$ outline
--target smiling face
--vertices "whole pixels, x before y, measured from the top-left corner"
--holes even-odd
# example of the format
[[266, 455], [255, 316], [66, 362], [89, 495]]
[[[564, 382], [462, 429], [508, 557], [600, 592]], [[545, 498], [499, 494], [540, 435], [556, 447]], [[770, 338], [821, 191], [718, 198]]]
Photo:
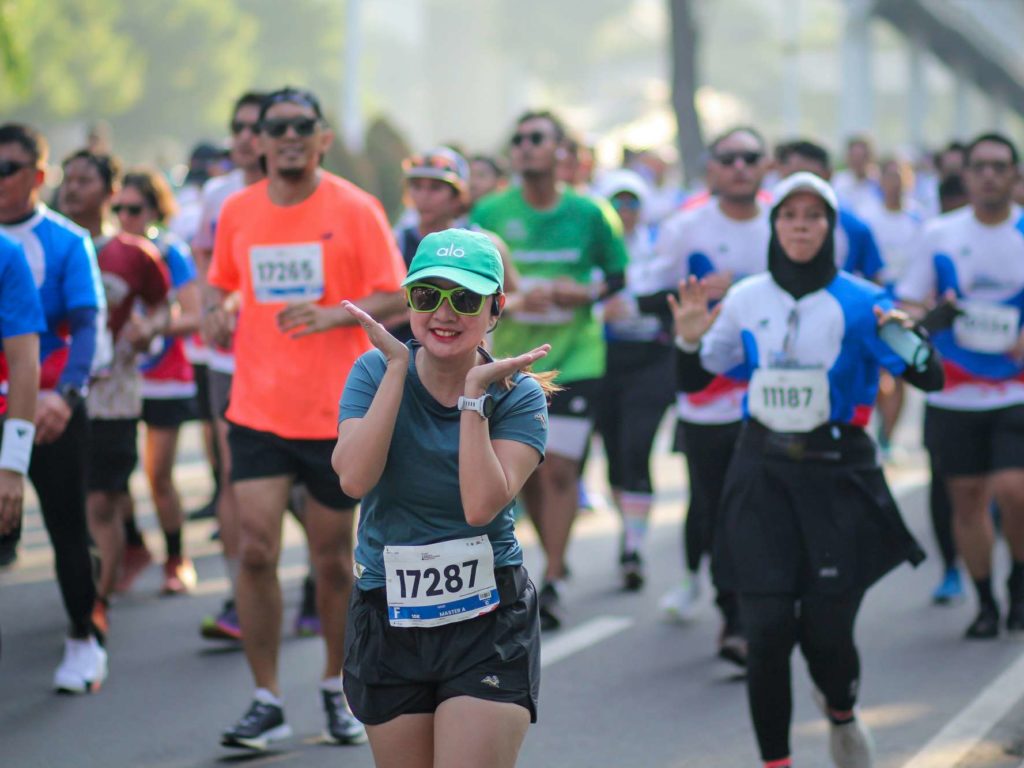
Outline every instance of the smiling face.
[[[476, 348], [481, 344], [489, 328], [492, 316], [490, 310], [492, 300], [487, 298], [479, 315], [460, 315], [453, 310], [448, 300], [443, 300], [434, 312], [409, 312], [411, 329], [415, 338], [431, 356], [440, 359], [456, 359], [475, 352]], [[426, 278], [420, 282], [448, 289], [458, 287], [456, 282], [440, 278]]]
[[819, 251], [824, 243], [829, 231], [828, 206], [822, 198], [811, 192], [798, 191], [790, 195], [779, 205], [774, 223], [775, 233], [782, 248], [789, 259], [797, 263], [809, 263]]
[[[266, 157], [268, 175], [292, 179], [302, 178], [315, 173], [322, 156], [329, 148], [333, 135], [317, 117], [312, 107], [308, 105], [284, 101], [272, 105], [264, 115], [258, 139], [260, 150]], [[305, 130], [312, 122], [312, 129], [309, 133]]]

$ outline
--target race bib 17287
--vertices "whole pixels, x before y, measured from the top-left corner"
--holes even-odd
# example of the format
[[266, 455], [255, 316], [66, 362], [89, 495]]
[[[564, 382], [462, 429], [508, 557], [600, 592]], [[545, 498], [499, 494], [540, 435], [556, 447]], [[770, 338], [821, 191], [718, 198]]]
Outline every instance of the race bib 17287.
[[831, 407], [827, 373], [824, 369], [757, 368], [752, 376], [748, 391], [748, 409], [751, 416], [775, 432], [793, 433], [808, 432], [829, 421]]
[[315, 301], [324, 296], [324, 269], [322, 244], [316, 242], [254, 246], [250, 248], [250, 263], [252, 287], [256, 301], [261, 303]]
[[385, 576], [389, 623], [396, 627], [432, 627], [471, 619], [498, 609], [500, 599], [495, 580], [493, 551], [488, 536], [480, 536], [419, 546], [384, 546]]

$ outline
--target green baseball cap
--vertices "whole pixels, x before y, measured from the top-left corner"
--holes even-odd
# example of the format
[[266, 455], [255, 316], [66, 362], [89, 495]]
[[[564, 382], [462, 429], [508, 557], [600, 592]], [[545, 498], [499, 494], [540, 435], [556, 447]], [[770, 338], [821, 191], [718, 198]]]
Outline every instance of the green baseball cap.
[[500, 255], [493, 241], [486, 234], [463, 229], [448, 229], [443, 231], [429, 234], [422, 239], [410, 264], [408, 275], [401, 285], [406, 286], [427, 278], [441, 278], [450, 280], [475, 293], [482, 295], [491, 295], [503, 291], [504, 270]]

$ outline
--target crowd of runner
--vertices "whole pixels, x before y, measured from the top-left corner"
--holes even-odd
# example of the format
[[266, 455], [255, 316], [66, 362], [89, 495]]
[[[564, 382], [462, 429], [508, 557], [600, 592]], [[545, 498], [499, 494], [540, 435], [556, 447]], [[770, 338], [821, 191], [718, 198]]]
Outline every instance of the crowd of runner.
[[[657, 600], [668, 621], [694, 622], [708, 582], [721, 615], [717, 654], [747, 671], [750, 710], [764, 766], [791, 767], [789, 656], [800, 645], [831, 727], [832, 760], [841, 768], [873, 765], [871, 737], [855, 714], [860, 668], [852, 630], [865, 591], [897, 564], [924, 558], [884, 482], [908, 383], [927, 392], [922, 431], [931, 466], [930, 512], [942, 562], [932, 600], [944, 605], [974, 593], [978, 609], [965, 638], [986, 641], [1024, 627], [1024, 188], [1016, 146], [993, 132], [937, 151], [924, 174], [896, 155], [877, 158], [868, 138], [850, 139], [840, 173], [823, 145], [802, 138], [770, 146], [753, 126], [735, 127], [708, 143], [704, 184], [684, 192], [657, 151], [630, 152], [619, 168], [597, 169], [593, 152], [551, 111], [528, 111], [518, 118], [500, 156], [441, 145], [403, 160], [406, 210], [393, 226], [374, 197], [319, 166], [334, 136], [313, 93], [287, 88], [240, 96], [231, 113], [229, 147], [199, 146], [178, 195], [155, 168], [127, 169], [102, 147], [83, 148], [59, 160], [59, 185], [44, 186], [52, 160], [44, 136], [27, 124], [0, 124], [0, 333], [3, 339], [3, 438], [0, 444], [0, 565], [16, 561], [26, 476], [36, 491], [68, 620], [65, 651], [52, 680], [58, 692], [97, 692], [108, 676], [107, 636], [118, 631], [116, 603], [154, 559], [136, 523], [129, 479], [141, 463], [163, 539], [162, 594], [188, 594], [198, 582], [181, 533], [187, 518], [173, 475], [182, 424], [200, 420], [215, 493], [203, 515], [214, 515], [231, 590], [216, 616], [196, 617], [202, 637], [243, 646], [255, 689], [241, 718], [220, 735], [223, 746], [260, 750], [291, 735], [277, 676], [284, 607], [277, 573], [284, 515], [293, 514], [306, 532], [309, 568], [295, 631], [323, 637], [324, 740], [340, 744], [371, 743], [377, 765], [450, 765], [440, 744], [457, 744], [475, 765], [512, 765], [538, 706], [540, 636], [571, 620], [563, 596], [573, 524], [588, 498], [581, 479], [595, 433], [604, 447], [611, 503], [622, 520], [617, 570], [624, 591], [641, 592], [646, 582], [648, 523], [657, 490], [650, 469], [657, 433], [668, 412], [675, 416], [674, 450], [685, 454], [689, 486], [678, 585]], [[545, 559], [533, 587], [513, 528], [520, 509], [534, 525]], [[1008, 545], [1012, 567], [1003, 588], [992, 577], [997, 540]]]

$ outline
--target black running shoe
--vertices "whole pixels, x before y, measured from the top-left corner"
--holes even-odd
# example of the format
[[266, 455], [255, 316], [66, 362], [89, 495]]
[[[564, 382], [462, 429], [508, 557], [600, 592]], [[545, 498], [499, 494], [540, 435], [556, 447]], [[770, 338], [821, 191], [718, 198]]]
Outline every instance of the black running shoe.
[[999, 613], [998, 608], [994, 605], [983, 605], [980, 609], [974, 621], [970, 624], [965, 633], [965, 638], [970, 639], [993, 639], [997, 637], [999, 630]]
[[292, 729], [285, 721], [282, 707], [254, 700], [249, 709], [233, 727], [222, 733], [221, 746], [266, 751], [272, 742], [292, 737]]
[[728, 661], [744, 669], [747, 665], [748, 647], [747, 642], [743, 636], [739, 634], [730, 633], [723, 631], [718, 642], [718, 656], [724, 660]]
[[644, 586], [644, 573], [642, 560], [638, 552], [624, 552], [620, 557], [620, 570], [623, 582], [623, 589], [626, 591], [639, 591]]
[[562, 624], [562, 612], [558, 593], [554, 585], [549, 582], [544, 584], [539, 594], [539, 611], [541, 631], [558, 630]]
[[11, 566], [17, 559], [17, 539], [11, 539], [7, 541], [0, 540], [0, 568]]
[[323, 738], [324, 742], [332, 744], [351, 745], [364, 744], [367, 740], [367, 735], [364, 727], [355, 717], [349, 709], [343, 693], [321, 690], [323, 705], [327, 720]]

